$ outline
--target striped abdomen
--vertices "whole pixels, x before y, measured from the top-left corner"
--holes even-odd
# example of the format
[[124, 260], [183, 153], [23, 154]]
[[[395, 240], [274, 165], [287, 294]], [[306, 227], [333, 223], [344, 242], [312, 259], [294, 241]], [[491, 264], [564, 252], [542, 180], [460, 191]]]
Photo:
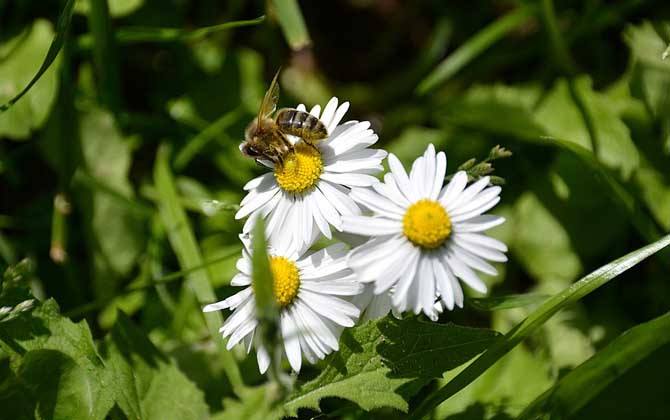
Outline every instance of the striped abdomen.
[[325, 125], [317, 118], [306, 112], [290, 108], [285, 108], [278, 111], [276, 117], [276, 122], [282, 132], [288, 134], [300, 137], [307, 142], [312, 143], [327, 137], [328, 135]]

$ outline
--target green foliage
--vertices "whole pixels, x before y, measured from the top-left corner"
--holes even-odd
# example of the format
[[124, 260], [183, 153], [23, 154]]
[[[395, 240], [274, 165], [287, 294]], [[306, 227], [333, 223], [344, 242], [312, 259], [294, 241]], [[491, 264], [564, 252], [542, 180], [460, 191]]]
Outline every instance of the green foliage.
[[[493, 419], [524, 418], [667, 418], [668, 331], [670, 248], [662, 249], [670, 229], [670, 28], [667, 1], [567, 2], [552, 1], [455, 4], [439, 2], [176, 1], [116, 0], [31, 1], [0, 2], [0, 269], [6, 273], [0, 281], [0, 417], [16, 419], [114, 419], [229, 418], [278, 419], [287, 416], [356, 419], [379, 418]], [[447, 182], [457, 170], [466, 170], [472, 181], [486, 174], [503, 186], [500, 204], [491, 210], [507, 220], [489, 233], [509, 246], [508, 262], [495, 264], [498, 276], [482, 276], [490, 292], [475, 297], [466, 286], [465, 307], [443, 313], [436, 324], [412, 317], [400, 320], [389, 317], [344, 329], [337, 352], [294, 375], [287, 374], [263, 235], [255, 235], [253, 273], [261, 334], [273, 357], [267, 377], [259, 374], [253, 347], [227, 350], [218, 330], [231, 312], [202, 313], [202, 306], [228, 297], [240, 289], [229, 285], [238, 268], [241, 222], [234, 218], [248, 181], [266, 171], [238, 151], [246, 126], [255, 116], [270, 78], [280, 68], [281, 106], [325, 104], [333, 95], [352, 104], [344, 120], [369, 121], [380, 141], [374, 146], [396, 154], [407, 167], [431, 143], [448, 154]], [[608, 287], [600, 287], [638, 262], [641, 266]], [[654, 245], [613, 261], [646, 243]], [[608, 260], [613, 263], [582, 277]]]
[[[0, 56], [11, 58], [0, 61], [0, 78], [2, 85], [0, 93], [0, 122], [0, 136], [21, 140], [29, 137], [32, 130], [39, 128], [45, 123], [57, 94], [58, 86], [58, 61], [57, 51], [53, 56], [49, 55], [52, 48], [51, 43], [54, 33], [52, 26], [49, 22], [42, 20], [37, 20], [22, 34], [0, 44]], [[38, 71], [36, 76], [26, 70], [31, 68], [46, 55], [51, 60]], [[25, 95], [25, 100], [18, 102]]]
[[182, 418], [205, 419], [208, 415], [208, 408], [205, 402], [203, 393], [168, 359], [154, 347], [141, 330], [134, 326], [128, 318], [120, 313], [114, 327], [102, 346], [101, 351], [105, 359], [106, 367], [114, 379], [114, 390], [116, 402], [128, 418], [149, 419]]
[[442, 325], [411, 319], [399, 320], [387, 317], [378, 321], [371, 321], [344, 332], [340, 341], [340, 350], [327, 359], [325, 367], [318, 377], [301, 385], [288, 397], [284, 407], [290, 415], [296, 415], [299, 408], [312, 408], [318, 410], [320, 400], [327, 397], [343, 398], [354, 402], [366, 410], [384, 407], [391, 407], [406, 412], [408, 408], [408, 400], [432, 377], [439, 377], [445, 372], [459, 366], [484, 350], [497, 336], [496, 331], [462, 327], [451, 324]]
[[619, 376], [648, 356], [656, 350], [670, 341], [670, 337], [666, 333], [670, 325], [670, 314], [666, 314], [649, 322], [637, 326], [627, 331], [590, 359], [570, 372], [531, 404], [519, 418], [524, 419], [536, 418], [549, 414], [561, 417], [566, 417], [575, 414]]

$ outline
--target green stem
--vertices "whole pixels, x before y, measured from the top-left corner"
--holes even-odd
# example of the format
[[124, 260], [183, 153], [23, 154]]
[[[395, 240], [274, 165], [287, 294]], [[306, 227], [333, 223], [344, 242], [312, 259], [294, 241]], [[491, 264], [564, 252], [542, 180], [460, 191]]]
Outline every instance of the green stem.
[[90, 11], [88, 15], [89, 28], [93, 36], [93, 56], [96, 69], [98, 87], [101, 102], [117, 116], [121, 108], [120, 83], [116, 45], [111, 22], [107, 0], [88, 0], [90, 4]]
[[117, 293], [116, 295], [93, 301], [75, 308], [64, 314], [69, 317], [78, 317], [103, 307], [110, 302], [118, 297], [156, 287], [165, 285], [167, 283], [182, 279], [186, 276], [215, 264], [225, 261], [241, 252], [241, 248], [237, 248], [217, 258], [206, 261], [199, 265], [172, 273], [164, 276], [155, 278], [150, 282], [141, 284], [133, 285]]
[[436, 67], [419, 85], [417, 89], [417, 93], [423, 95], [434, 89], [439, 85], [445, 82], [483, 52], [510, 32], [526, 21], [534, 15], [534, 8], [527, 6], [523, 6], [497, 20], [483, 29], [463, 44]]

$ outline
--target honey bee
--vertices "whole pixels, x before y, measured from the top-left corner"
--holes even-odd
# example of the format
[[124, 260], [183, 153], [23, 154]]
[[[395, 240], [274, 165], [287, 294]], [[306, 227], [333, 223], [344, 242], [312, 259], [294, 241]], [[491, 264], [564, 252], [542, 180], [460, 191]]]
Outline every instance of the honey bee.
[[240, 148], [243, 154], [254, 159], [265, 159], [277, 164], [282, 165], [286, 155], [294, 150], [294, 146], [285, 135], [293, 135], [299, 137], [307, 144], [314, 147], [317, 142], [327, 137], [328, 133], [324, 124], [317, 118], [307, 112], [291, 108], [281, 108], [273, 118], [277, 105], [279, 96], [279, 87], [277, 81], [279, 73], [278, 71], [273, 79], [271, 84], [264, 97], [257, 116], [247, 127], [245, 131], [245, 139]]

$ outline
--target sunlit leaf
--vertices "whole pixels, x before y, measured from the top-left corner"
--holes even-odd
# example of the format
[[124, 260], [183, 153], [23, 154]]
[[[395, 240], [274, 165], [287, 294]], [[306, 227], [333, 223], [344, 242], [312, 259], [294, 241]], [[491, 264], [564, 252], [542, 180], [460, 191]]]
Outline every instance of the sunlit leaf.
[[319, 400], [328, 397], [343, 398], [354, 402], [367, 411], [383, 407], [392, 407], [406, 412], [408, 408], [408, 399], [418, 391], [428, 378], [439, 376], [444, 372], [457, 367], [485, 349], [498, 334], [491, 330], [462, 327], [451, 324], [444, 325], [419, 321], [412, 319], [400, 320], [385, 318], [378, 321], [372, 321], [344, 331], [340, 341], [340, 350], [326, 359], [326, 366], [318, 377], [300, 386], [288, 397], [284, 406], [289, 415], [295, 415], [299, 408], [319, 409]]

